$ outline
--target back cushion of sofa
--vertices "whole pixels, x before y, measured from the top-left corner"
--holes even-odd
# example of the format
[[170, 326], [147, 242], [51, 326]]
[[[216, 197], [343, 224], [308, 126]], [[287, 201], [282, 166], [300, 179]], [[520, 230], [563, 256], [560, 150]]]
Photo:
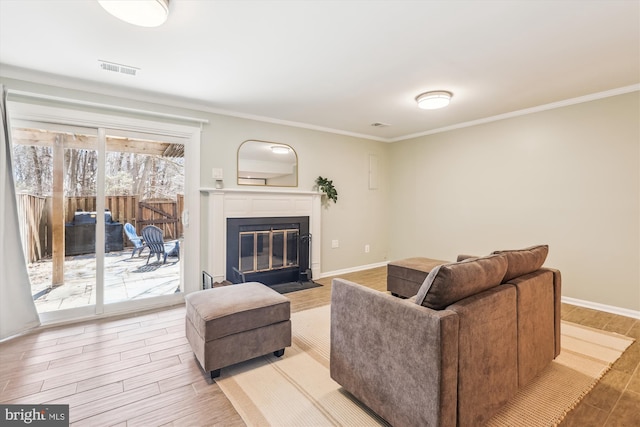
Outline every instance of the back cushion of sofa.
[[471, 259], [455, 263], [441, 265], [433, 269], [429, 274], [418, 291], [415, 302], [426, 307], [438, 310], [444, 309], [449, 305], [475, 294], [498, 285], [503, 281], [507, 268], [507, 258], [503, 255], [493, 254], [485, 257]]
[[548, 245], [539, 245], [523, 249], [517, 250], [494, 251], [493, 254], [501, 254], [506, 256], [508, 263], [507, 270], [503, 281], [507, 282], [515, 278], [538, 270], [544, 263], [548, 254]]

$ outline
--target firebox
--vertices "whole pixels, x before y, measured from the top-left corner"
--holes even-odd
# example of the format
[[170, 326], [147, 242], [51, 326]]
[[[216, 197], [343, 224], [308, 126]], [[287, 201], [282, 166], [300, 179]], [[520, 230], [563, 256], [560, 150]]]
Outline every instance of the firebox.
[[309, 275], [309, 250], [310, 246], [309, 223], [309, 217], [265, 217], [261, 218], [227, 218], [227, 261], [226, 276], [228, 280], [234, 283], [249, 281], [258, 281], [268, 285], [296, 281]]

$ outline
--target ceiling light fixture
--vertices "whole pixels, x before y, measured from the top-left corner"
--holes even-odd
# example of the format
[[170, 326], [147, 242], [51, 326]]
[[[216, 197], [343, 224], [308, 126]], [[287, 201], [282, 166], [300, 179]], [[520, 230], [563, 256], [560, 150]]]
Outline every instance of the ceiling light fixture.
[[108, 12], [114, 16], [126, 22], [136, 25], [146, 27], [155, 27], [159, 26], [165, 22], [168, 16], [169, 10], [169, 0], [98, 0], [98, 3]]
[[454, 95], [450, 92], [446, 91], [431, 91], [418, 95], [416, 98], [419, 108], [426, 109], [437, 109], [445, 107], [450, 104], [451, 97]]
[[271, 146], [271, 151], [276, 154], [287, 154], [289, 153], [289, 149], [288, 147], [280, 146]]

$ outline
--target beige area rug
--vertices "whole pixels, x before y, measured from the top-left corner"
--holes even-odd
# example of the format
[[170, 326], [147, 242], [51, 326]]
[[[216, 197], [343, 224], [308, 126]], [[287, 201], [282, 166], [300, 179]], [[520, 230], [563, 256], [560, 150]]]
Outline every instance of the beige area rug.
[[[223, 369], [218, 384], [248, 426], [374, 426], [387, 424], [343, 390], [329, 377], [330, 317], [330, 305], [292, 314], [293, 344], [281, 359], [269, 355]], [[562, 322], [562, 353], [537, 379], [520, 391], [489, 423], [490, 426], [528, 427], [557, 425], [564, 417], [597, 382], [634, 340], [618, 334], [602, 332], [570, 323]]]

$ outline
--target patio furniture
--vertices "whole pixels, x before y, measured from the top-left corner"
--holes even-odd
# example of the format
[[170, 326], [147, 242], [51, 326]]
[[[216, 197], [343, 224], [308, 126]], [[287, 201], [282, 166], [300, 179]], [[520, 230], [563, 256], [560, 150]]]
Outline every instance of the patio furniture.
[[166, 263], [167, 253], [165, 249], [162, 230], [155, 226], [151, 225], [146, 227], [142, 231], [142, 236], [146, 245], [150, 250], [147, 260], [147, 264], [148, 264], [150, 257], [155, 254], [159, 262], [161, 254], [163, 257], [163, 263]]
[[[65, 224], [64, 234], [65, 240], [65, 255], [69, 256], [95, 253], [96, 247], [96, 232], [97, 214], [95, 211], [91, 212], [87, 212], [77, 209], [71, 222]], [[110, 210], [106, 209], [104, 215], [105, 239], [105, 253], [119, 251], [123, 250], [123, 233], [122, 235], [123, 224], [113, 220]]]
[[179, 242], [180, 241], [176, 240], [174, 245], [172, 249], [168, 252], [167, 256], [170, 257], [177, 257], [179, 260], [180, 258], [180, 247]]
[[131, 256], [132, 258], [135, 254], [138, 250], [138, 256], [140, 256], [143, 249], [148, 246], [144, 243], [142, 237], [138, 236], [134, 226], [129, 223], [125, 223], [124, 230], [128, 238], [134, 246], [134, 248]]

